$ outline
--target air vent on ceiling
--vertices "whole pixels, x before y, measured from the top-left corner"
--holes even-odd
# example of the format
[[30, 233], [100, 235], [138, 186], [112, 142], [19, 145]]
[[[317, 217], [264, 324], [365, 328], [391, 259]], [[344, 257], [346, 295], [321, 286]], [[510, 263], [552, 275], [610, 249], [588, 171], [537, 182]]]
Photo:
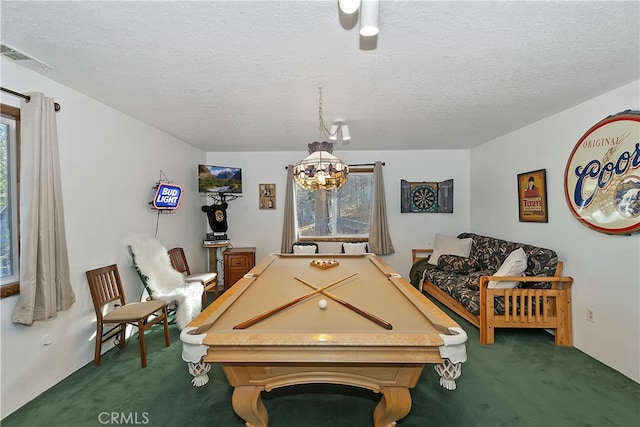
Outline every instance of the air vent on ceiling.
[[11, 60], [12, 60], [18, 64], [35, 71], [46, 71], [53, 70], [54, 67], [27, 54], [11, 46], [1, 42], [0, 47], [0, 55]]

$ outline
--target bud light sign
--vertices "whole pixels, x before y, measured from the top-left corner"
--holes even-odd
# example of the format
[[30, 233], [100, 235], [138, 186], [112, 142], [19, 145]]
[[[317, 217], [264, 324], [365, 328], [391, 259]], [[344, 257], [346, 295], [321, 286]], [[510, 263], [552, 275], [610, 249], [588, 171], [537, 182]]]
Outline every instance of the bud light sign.
[[154, 199], [152, 203], [154, 207], [159, 210], [172, 210], [176, 209], [179, 205], [181, 199], [182, 193], [182, 188], [178, 185], [164, 183], [160, 183], [155, 194]]

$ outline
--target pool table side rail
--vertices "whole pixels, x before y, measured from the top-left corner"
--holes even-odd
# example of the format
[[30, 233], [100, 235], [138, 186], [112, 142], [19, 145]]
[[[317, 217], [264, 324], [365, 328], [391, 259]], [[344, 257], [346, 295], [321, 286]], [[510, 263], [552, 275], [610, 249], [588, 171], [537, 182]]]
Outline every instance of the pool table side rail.
[[237, 346], [229, 345], [206, 345], [207, 351], [204, 357], [204, 362], [265, 363], [360, 363], [375, 364], [394, 363], [411, 364], [440, 363], [444, 360], [440, 351], [441, 346], [394, 346], [377, 347], [365, 346], [361, 347], [353, 346], [316, 347], [312, 346], [272, 346], [268, 347], [255, 345], [251, 346], [241, 345]]

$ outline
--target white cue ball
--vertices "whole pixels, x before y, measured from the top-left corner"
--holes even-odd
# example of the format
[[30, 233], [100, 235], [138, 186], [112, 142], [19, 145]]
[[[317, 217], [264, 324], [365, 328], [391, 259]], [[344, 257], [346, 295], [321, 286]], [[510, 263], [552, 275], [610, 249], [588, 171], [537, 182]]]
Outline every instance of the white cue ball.
[[318, 304], [321, 309], [325, 309], [327, 306], [327, 301], [325, 299], [321, 299], [318, 303]]

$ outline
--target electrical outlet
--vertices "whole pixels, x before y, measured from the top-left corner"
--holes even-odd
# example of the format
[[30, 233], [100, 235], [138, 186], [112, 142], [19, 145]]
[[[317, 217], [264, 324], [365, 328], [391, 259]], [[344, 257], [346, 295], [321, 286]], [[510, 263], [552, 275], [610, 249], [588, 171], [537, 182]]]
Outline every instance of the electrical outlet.
[[595, 317], [593, 309], [589, 308], [588, 307], [586, 311], [587, 317], [587, 321], [594, 323], [595, 323]]

